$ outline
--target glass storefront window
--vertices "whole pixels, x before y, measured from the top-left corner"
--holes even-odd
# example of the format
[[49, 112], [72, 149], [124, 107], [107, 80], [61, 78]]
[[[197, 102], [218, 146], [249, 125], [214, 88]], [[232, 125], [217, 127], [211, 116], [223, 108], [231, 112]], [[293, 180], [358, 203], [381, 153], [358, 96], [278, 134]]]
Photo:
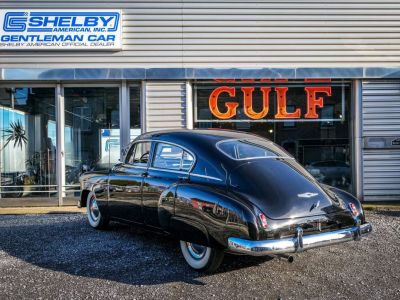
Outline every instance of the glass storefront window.
[[90, 170], [108, 170], [117, 162], [120, 157], [119, 103], [119, 87], [65, 87], [64, 91], [65, 99], [65, 126], [64, 130], [65, 146], [65, 180], [67, 195], [72, 193], [76, 196], [79, 196], [79, 178], [82, 172]]
[[56, 180], [56, 147], [55, 88], [32, 88], [0, 88], [0, 183], [0, 198], [30, 197], [57, 197]]
[[253, 81], [229, 80], [224, 82], [197, 82], [194, 87], [195, 92], [194, 111], [194, 128], [218, 128], [240, 130], [257, 134], [273, 141], [283, 147], [308, 169], [311, 174], [321, 182], [352, 192], [351, 158], [349, 141], [350, 133], [350, 111], [351, 89], [350, 83], [343, 81], [293, 81], [277, 80]]

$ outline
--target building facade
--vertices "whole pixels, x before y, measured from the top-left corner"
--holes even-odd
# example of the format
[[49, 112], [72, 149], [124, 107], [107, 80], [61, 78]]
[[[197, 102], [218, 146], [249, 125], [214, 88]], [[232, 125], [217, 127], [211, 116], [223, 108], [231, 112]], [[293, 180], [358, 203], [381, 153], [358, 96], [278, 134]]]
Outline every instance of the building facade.
[[1, 173], [0, 206], [28, 204], [37, 205], [74, 202], [79, 195], [79, 176], [83, 171], [93, 169], [108, 169], [122, 156], [125, 146], [141, 132], [177, 128], [215, 128], [241, 130], [257, 134], [273, 140], [293, 155], [320, 181], [349, 191], [364, 201], [400, 201], [400, 3], [396, 1], [284, 1], [128, 1], [54, 0], [14, 1], [0, 2], [2, 29], [0, 37], [0, 114], [1, 140], [0, 167]]

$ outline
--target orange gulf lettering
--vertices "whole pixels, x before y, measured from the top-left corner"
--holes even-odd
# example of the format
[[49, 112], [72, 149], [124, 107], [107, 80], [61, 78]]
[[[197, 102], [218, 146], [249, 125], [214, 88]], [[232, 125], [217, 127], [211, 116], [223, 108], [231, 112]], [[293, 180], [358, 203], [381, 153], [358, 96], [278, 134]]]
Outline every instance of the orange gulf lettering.
[[261, 90], [263, 93], [263, 108], [261, 112], [255, 112], [253, 108], [253, 101], [252, 97], [254, 89], [254, 87], [242, 87], [241, 89], [244, 95], [244, 112], [249, 118], [254, 119], [260, 119], [264, 117], [268, 114], [269, 108], [269, 94], [271, 90], [271, 88], [262, 87]]
[[218, 108], [218, 98], [220, 94], [225, 92], [229, 94], [230, 97], [235, 97], [235, 88], [233, 87], [223, 86], [215, 89], [214, 89], [210, 95], [209, 100], [209, 107], [212, 114], [219, 119], [220, 119], [224, 120], [229, 119], [236, 115], [236, 110], [239, 105], [239, 103], [235, 102], [226, 102], [225, 105], [228, 109], [225, 113], [220, 112]]
[[305, 118], [311, 119], [312, 118], [318, 118], [319, 116], [316, 111], [316, 107], [319, 106], [317, 107], [323, 108], [324, 106], [323, 97], [316, 97], [316, 93], [324, 93], [329, 96], [331, 96], [331, 87], [324, 87], [320, 86], [322, 87], [305, 87], [305, 90], [307, 94], [307, 113], [305, 114]]
[[287, 112], [286, 107], [286, 96], [288, 89], [288, 87], [276, 87], [275, 90], [277, 94], [277, 112], [275, 116], [275, 118], [280, 119], [296, 119], [300, 118], [301, 111], [298, 107], [294, 112], [290, 113]]

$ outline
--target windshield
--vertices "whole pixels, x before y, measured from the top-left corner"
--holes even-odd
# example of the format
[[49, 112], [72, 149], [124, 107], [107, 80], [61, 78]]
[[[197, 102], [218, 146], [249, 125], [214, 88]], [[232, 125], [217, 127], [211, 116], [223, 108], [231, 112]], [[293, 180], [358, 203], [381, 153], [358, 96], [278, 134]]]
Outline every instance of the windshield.
[[226, 155], [235, 160], [243, 160], [261, 158], [272, 158], [281, 157], [292, 158], [288, 153], [270, 141], [258, 139], [242, 139], [238, 140], [228, 140], [217, 143], [217, 148]]

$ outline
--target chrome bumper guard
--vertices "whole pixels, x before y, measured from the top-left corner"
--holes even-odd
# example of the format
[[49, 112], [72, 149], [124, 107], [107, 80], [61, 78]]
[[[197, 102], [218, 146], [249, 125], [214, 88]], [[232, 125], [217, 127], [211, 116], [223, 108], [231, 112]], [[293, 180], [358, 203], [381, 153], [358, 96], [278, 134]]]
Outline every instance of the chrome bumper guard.
[[306, 250], [354, 240], [360, 240], [362, 235], [370, 233], [372, 230], [371, 224], [367, 223], [359, 226], [333, 231], [303, 236], [303, 232], [301, 228], [297, 229], [296, 237], [291, 238], [287, 238], [276, 240], [268, 240], [256, 241], [248, 240], [232, 237], [228, 239], [228, 249], [233, 252], [256, 256], [260, 256], [272, 254], [276, 254], [300, 252]]

